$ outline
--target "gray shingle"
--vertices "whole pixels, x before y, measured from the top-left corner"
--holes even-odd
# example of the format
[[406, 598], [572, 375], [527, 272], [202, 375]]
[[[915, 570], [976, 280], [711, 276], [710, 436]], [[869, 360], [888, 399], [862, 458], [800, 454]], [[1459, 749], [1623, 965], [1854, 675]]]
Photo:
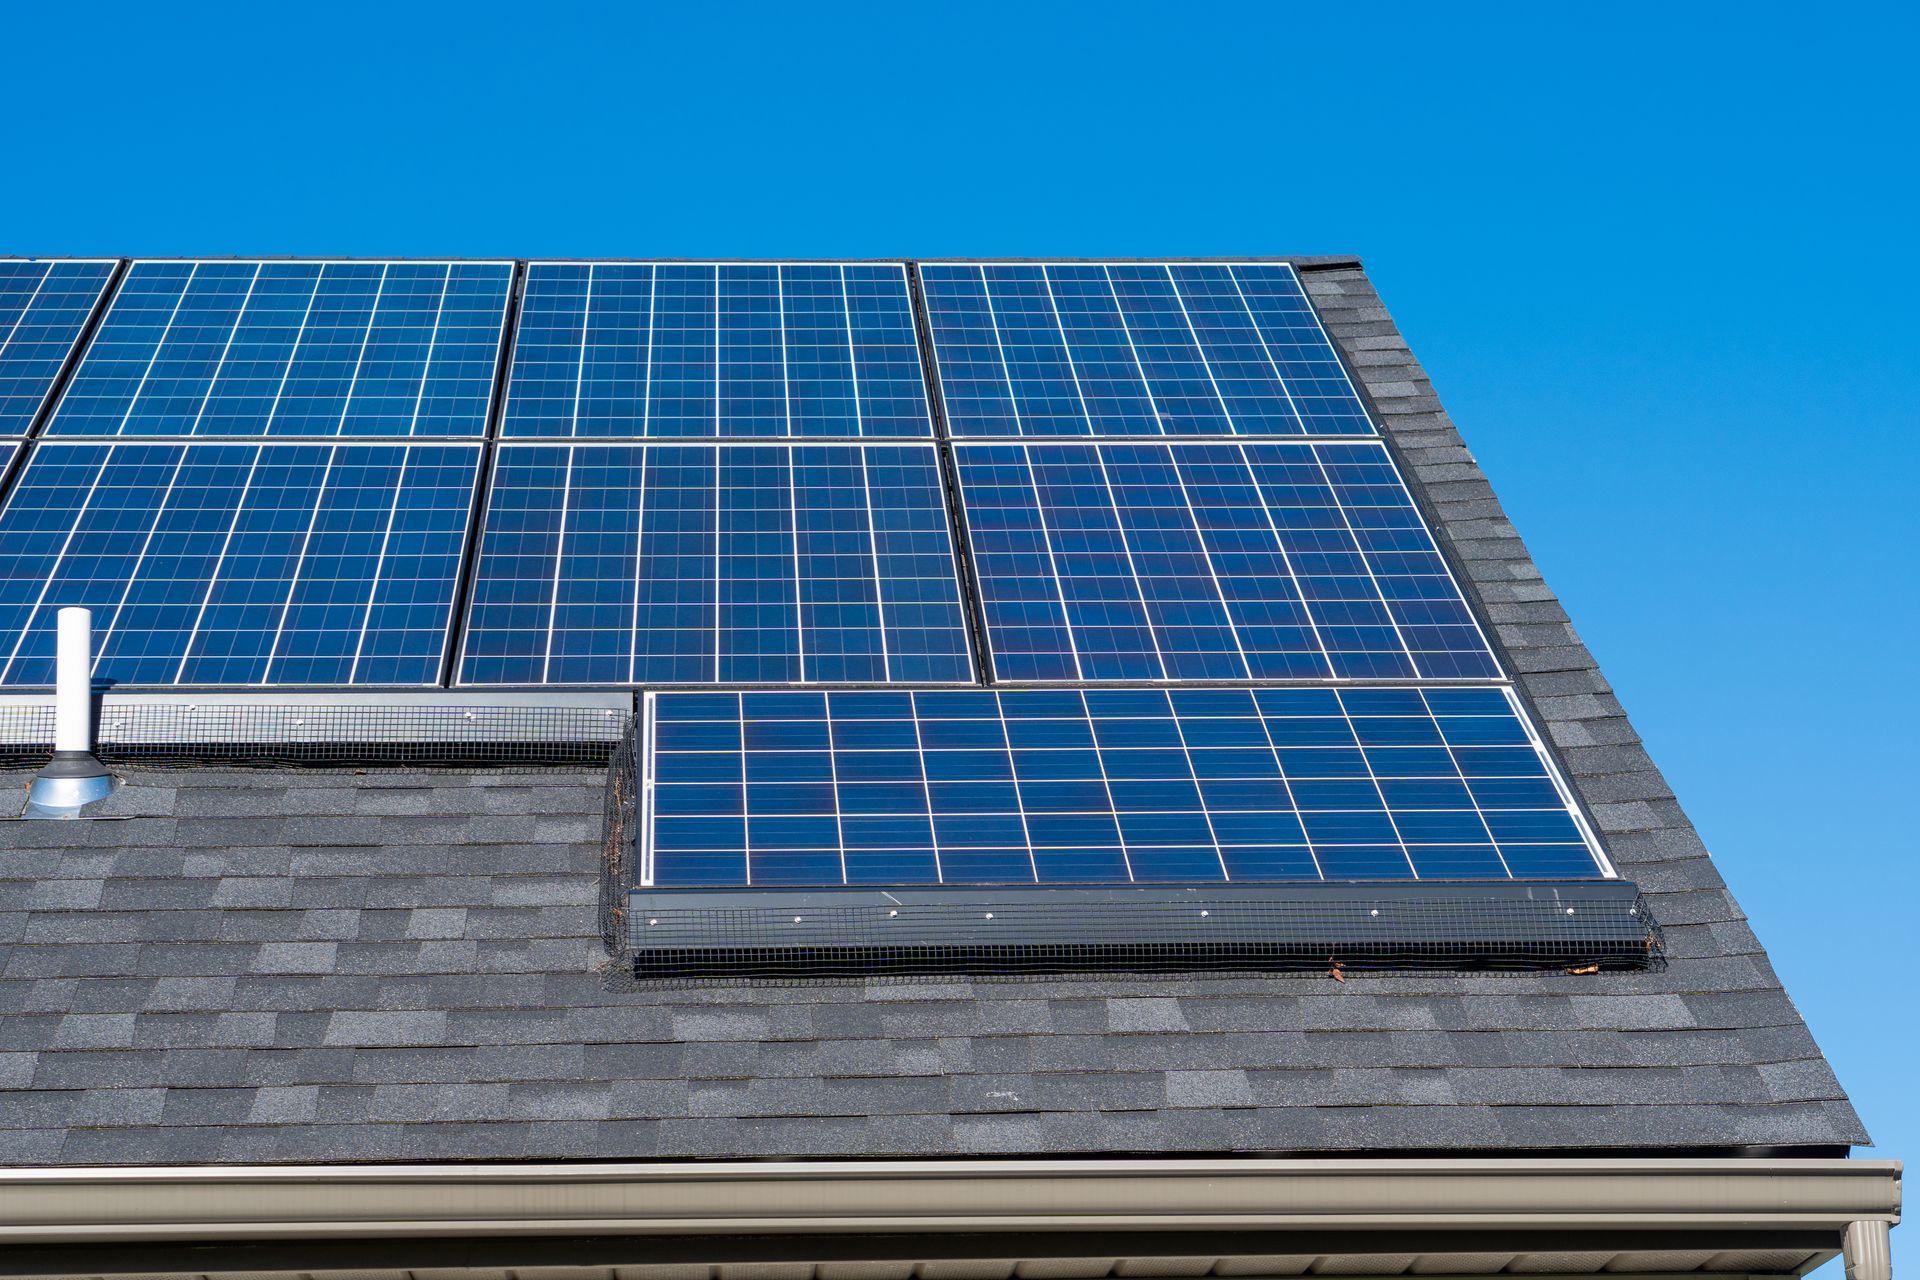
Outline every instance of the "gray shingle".
[[1112, 998], [1107, 1002], [1108, 1024], [1114, 1031], [1186, 1031], [1190, 1028], [1177, 1000], [1169, 997]]
[[405, 936], [416, 939], [456, 939], [462, 937], [466, 928], [467, 912], [465, 908], [421, 908], [408, 911], [405, 923]]
[[50, 1046], [56, 1049], [117, 1048], [130, 1046], [134, 1043], [135, 1017], [132, 1013], [115, 1014], [69, 1014], [60, 1018]]
[[1165, 1085], [1168, 1104], [1176, 1107], [1241, 1106], [1254, 1104], [1252, 1089], [1246, 1072], [1238, 1070], [1178, 1070], [1165, 1073]]
[[253, 1091], [253, 1103], [246, 1118], [253, 1125], [298, 1125], [312, 1120], [321, 1099], [321, 1086], [317, 1084], [277, 1084]]
[[27, 891], [21, 897], [23, 906], [30, 910], [74, 909], [79, 910], [101, 906], [104, 884], [101, 880], [48, 879], [35, 881], [25, 887]]
[[268, 942], [260, 948], [250, 968], [255, 973], [326, 973], [333, 969], [337, 944], [330, 942]]
[[447, 1022], [447, 1013], [437, 1010], [391, 1011], [337, 1011], [326, 1018], [325, 1044], [369, 1045], [428, 1044], [440, 1042]]
[[510, 1086], [507, 1104], [508, 1113], [515, 1118], [543, 1120], [598, 1120], [610, 1118], [612, 1087], [610, 1083], [556, 1082], [520, 1082]]

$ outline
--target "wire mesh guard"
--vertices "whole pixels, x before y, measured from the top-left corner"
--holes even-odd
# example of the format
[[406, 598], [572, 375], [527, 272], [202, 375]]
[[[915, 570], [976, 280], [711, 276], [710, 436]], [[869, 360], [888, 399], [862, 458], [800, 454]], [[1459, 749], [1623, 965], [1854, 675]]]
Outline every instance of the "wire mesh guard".
[[1634, 885], [1612, 881], [1489, 885], [1442, 883], [1024, 889], [974, 888], [801, 891], [635, 891], [626, 924], [635, 977], [670, 979], [703, 976], [785, 978], [916, 974], [1024, 974], [1087, 971], [1170, 972], [1352, 968], [1534, 969], [1567, 968], [1648, 969], [1662, 965], [1660, 932]]
[[[604, 707], [493, 707], [458, 705], [381, 706], [346, 703], [297, 705], [211, 702], [199, 705], [171, 702], [104, 706], [95, 731], [96, 753], [105, 764], [136, 764], [144, 767], [351, 768], [363, 769], [445, 767], [473, 770], [596, 769], [608, 766], [620, 744], [631, 742], [631, 714]], [[51, 704], [0, 706], [0, 768], [31, 768], [43, 764], [52, 752], [55, 710]]]
[[604, 806], [603, 839], [603, 870], [600, 883], [599, 908], [602, 939], [608, 953], [617, 957], [625, 950], [629, 892], [633, 876], [631, 858], [638, 832], [638, 776], [634, 733], [628, 730], [615, 743], [608, 762]]

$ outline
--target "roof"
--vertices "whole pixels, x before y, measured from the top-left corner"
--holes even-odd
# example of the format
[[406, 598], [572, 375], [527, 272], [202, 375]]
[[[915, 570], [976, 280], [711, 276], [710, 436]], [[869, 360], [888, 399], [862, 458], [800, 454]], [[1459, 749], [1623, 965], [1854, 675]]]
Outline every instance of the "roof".
[[638, 989], [610, 973], [598, 922], [602, 780], [582, 774], [137, 771], [101, 812], [122, 820], [8, 825], [0, 885], [0, 1163], [71, 1164], [588, 1158], [881, 1157], [1024, 1154], [1843, 1148], [1869, 1139], [1688, 820], [1534, 564], [1361, 269], [1337, 258], [1301, 274], [1623, 875], [1638, 882], [1665, 932], [1668, 966], [1659, 972], [1226, 977], [886, 980]]

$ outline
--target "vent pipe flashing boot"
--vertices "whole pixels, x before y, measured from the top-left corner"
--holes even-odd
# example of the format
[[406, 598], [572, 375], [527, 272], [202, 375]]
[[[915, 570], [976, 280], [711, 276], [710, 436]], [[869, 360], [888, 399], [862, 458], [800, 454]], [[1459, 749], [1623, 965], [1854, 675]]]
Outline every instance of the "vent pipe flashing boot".
[[30, 784], [23, 819], [64, 819], [80, 817], [83, 807], [109, 796], [117, 784], [92, 751], [91, 614], [87, 608], [69, 607], [58, 611], [55, 744], [54, 756]]

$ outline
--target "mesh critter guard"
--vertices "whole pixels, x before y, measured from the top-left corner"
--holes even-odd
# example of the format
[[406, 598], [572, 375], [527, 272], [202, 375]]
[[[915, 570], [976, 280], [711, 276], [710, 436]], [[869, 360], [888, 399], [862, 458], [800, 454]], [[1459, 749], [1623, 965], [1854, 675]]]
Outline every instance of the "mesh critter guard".
[[717, 976], [777, 978], [949, 973], [1018, 975], [1088, 971], [1173, 972], [1230, 970], [1431, 969], [1651, 968], [1660, 965], [1660, 934], [1634, 884], [1617, 880], [1552, 883], [1443, 883], [1045, 888], [955, 887], [936, 889], [635, 892], [627, 921], [635, 974], [642, 979]]
[[[98, 754], [109, 762], [155, 767], [338, 768], [371, 769], [453, 768], [494, 771], [602, 769], [630, 730], [630, 713], [609, 707], [540, 706], [301, 704], [168, 701], [109, 705], [101, 711]], [[45, 760], [54, 736], [54, 708], [41, 705], [0, 705], [0, 764], [33, 765]]]
[[615, 745], [607, 766], [602, 843], [603, 864], [599, 898], [599, 912], [603, 942], [610, 955], [619, 956], [625, 950], [629, 892], [632, 874], [631, 857], [638, 831], [638, 772], [636, 766], [634, 733], [627, 731]]

